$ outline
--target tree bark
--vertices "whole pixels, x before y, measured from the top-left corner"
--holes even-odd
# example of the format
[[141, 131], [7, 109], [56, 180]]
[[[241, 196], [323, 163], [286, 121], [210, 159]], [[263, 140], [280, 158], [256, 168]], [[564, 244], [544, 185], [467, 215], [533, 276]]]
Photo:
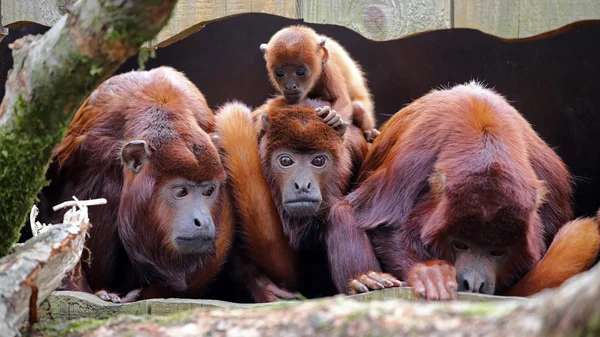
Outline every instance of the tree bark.
[[39, 36], [27, 36], [14, 42], [13, 53], [14, 65], [6, 83], [6, 93], [0, 108], [0, 256], [4, 256], [18, 237], [20, 228], [24, 222], [29, 209], [34, 204], [36, 195], [46, 182], [44, 177], [53, 149], [61, 140], [73, 114], [90, 92], [113, 73], [123, 62], [136, 53], [144, 42], [154, 37], [166, 23], [177, 0], [87, 0], [77, 2], [69, 13], [63, 16], [46, 34]]
[[63, 278], [80, 260], [87, 230], [90, 225], [86, 205], [81, 208], [68, 210], [65, 215], [63, 224], [48, 226], [42, 233], [16, 248], [14, 253], [0, 259], [0, 336], [13, 336], [17, 334], [19, 326], [29, 313], [29, 322], [33, 323], [38, 320], [37, 306], [45, 299], [60, 285]]
[[106, 321], [90, 320], [56, 323], [40, 326], [34, 336], [80, 335], [85, 336], [202, 336], [287, 336], [291, 337], [310, 336], [512, 336], [520, 337], [531, 336], [596, 336], [600, 334], [600, 266], [595, 266], [592, 270], [574, 277], [555, 290], [544, 291], [528, 300], [511, 300], [476, 302], [461, 301], [440, 303], [427, 303], [396, 300], [361, 302], [348, 298], [339, 298], [311, 301], [303, 303], [285, 303], [257, 308], [231, 309], [218, 308], [194, 310], [162, 317], [142, 316], [120, 316]]

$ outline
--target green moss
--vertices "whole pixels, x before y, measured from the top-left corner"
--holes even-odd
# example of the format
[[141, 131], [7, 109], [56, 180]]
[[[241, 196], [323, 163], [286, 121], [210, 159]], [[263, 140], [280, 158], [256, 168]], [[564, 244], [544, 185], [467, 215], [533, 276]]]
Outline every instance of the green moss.
[[489, 301], [485, 302], [472, 302], [460, 312], [467, 316], [478, 317], [489, 317], [495, 315], [501, 315], [510, 313], [514, 309], [514, 305], [506, 302], [494, 301]]
[[151, 58], [155, 58], [156, 54], [154, 50], [142, 49], [141, 49], [138, 54], [138, 62], [139, 70], [145, 70], [145, 63]]
[[19, 96], [15, 109], [15, 118], [13, 126], [9, 134], [5, 128], [0, 129], [0, 198], [2, 205], [0, 209], [0, 256], [6, 255], [13, 244], [18, 240], [20, 230], [26, 219], [27, 214], [24, 210], [30, 209], [35, 202], [37, 193], [46, 183], [45, 174], [53, 148], [62, 138], [66, 128], [66, 124], [50, 132], [45, 126], [40, 117], [42, 112]]
[[110, 322], [113, 318], [105, 320], [93, 319], [81, 319], [64, 322], [54, 322], [43, 324], [36, 324], [33, 329], [37, 333], [50, 337], [57, 337], [70, 336], [84, 333], [97, 328]]
[[93, 64], [92, 65], [89, 74], [91, 75], [89, 76], [94, 76], [99, 75], [103, 73], [103, 67], [100, 65], [95, 63]]

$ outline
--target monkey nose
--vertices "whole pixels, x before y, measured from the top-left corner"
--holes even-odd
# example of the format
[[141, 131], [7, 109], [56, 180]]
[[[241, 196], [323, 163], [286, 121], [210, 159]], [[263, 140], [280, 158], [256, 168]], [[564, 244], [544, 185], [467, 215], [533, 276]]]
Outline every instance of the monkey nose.
[[308, 179], [308, 181], [296, 181], [294, 184], [294, 186], [297, 192], [309, 192], [311, 188], [311, 183]]
[[489, 291], [488, 286], [485, 281], [485, 278], [481, 277], [481, 276], [474, 273], [466, 273], [458, 276], [457, 279], [459, 288], [458, 290], [462, 292], [481, 293], [488, 293]]

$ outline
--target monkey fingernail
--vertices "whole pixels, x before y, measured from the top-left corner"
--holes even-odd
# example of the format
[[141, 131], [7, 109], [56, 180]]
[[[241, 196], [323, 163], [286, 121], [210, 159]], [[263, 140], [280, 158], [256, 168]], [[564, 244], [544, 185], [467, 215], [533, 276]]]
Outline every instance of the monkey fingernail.
[[393, 287], [394, 285], [395, 284], [391, 281], [386, 279], [382, 281], [384, 282], [382, 283], [384, 283], [386, 287]]

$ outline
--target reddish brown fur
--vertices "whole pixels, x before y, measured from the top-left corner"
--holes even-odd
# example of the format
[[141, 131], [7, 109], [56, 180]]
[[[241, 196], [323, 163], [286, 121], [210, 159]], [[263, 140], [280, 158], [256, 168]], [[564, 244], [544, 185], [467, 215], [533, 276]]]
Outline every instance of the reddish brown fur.
[[[284, 270], [279, 270], [281, 262], [287, 263], [291, 259], [278, 243], [272, 241], [273, 237], [264, 233], [265, 229], [279, 227], [286, 237], [285, 244], [293, 249], [300, 259], [298, 287], [304, 295], [310, 297], [331, 295], [336, 292], [330, 280], [324, 243], [328, 241], [327, 237], [336, 237], [327, 222], [328, 208], [339, 200], [348, 189], [351, 175], [351, 156], [348, 145], [343, 144], [351, 139], [359, 149], [366, 150], [366, 142], [357, 128], [350, 126], [343, 137], [319, 118], [314, 109], [327, 103], [309, 100], [294, 106], [288, 106], [284, 102], [281, 106], [267, 104], [260, 109], [261, 113], [267, 113], [270, 121], [268, 129], [263, 131], [253, 125], [249, 111], [238, 104], [227, 105], [218, 112], [217, 128], [224, 153], [223, 157], [234, 191], [256, 191], [254, 196], [247, 193], [234, 193], [234, 203], [244, 206], [239, 209], [238, 217], [246, 248], [250, 248], [245, 254], [266, 274], [276, 281], [281, 280], [270, 275], [281, 275]], [[323, 198], [321, 208], [316, 215], [302, 222], [287, 215], [282, 204], [279, 177], [271, 172], [270, 163], [271, 153], [281, 146], [303, 151], [328, 150], [334, 159], [334, 169], [326, 178], [319, 182]], [[351, 237], [340, 235], [338, 239], [351, 244]], [[279, 231], [273, 230], [275, 240], [280, 240]], [[256, 138], [254, 144], [246, 137], [253, 134]], [[264, 199], [265, 191], [270, 191], [271, 198]], [[252, 247], [270, 247], [261, 251]], [[255, 123], [262, 124], [261, 118], [257, 118]], [[232, 174], [228, 172], [245, 172], [242, 174]], [[258, 180], [256, 172], [263, 178]], [[281, 259], [278, 263], [271, 262]], [[362, 138], [362, 142], [355, 141]]]
[[[50, 207], [75, 195], [80, 199], [105, 197], [108, 205], [95, 207], [89, 214], [93, 226], [86, 244], [91, 252], [91, 266], [83, 261], [84, 274], [89, 287], [67, 282], [67, 288], [72, 290], [95, 291], [103, 289], [123, 295], [133, 289], [150, 286], [142, 292], [142, 298], [186, 293], [189, 296], [198, 296], [224, 263], [233, 235], [232, 212], [225, 187], [221, 189], [211, 211], [217, 231], [216, 254], [202, 255], [195, 254], [181, 255], [167, 239], [170, 228], [165, 224], [173, 216], [154, 192], [169, 178], [183, 178], [195, 181], [215, 180], [224, 182], [225, 174], [216, 150], [207, 133], [214, 128], [214, 117], [200, 91], [182, 74], [167, 66], [148, 71], [127, 73], [110, 78], [95, 90], [77, 112], [62, 143], [55, 154], [55, 162], [47, 174], [53, 183], [42, 191], [41, 219], [50, 222], [63, 216], [52, 212]], [[137, 139], [146, 140], [153, 152], [150, 162], [136, 176], [122, 165], [120, 154], [125, 143]], [[88, 256], [85, 252], [82, 261]]]
[[[433, 91], [398, 112], [385, 124], [366, 158], [359, 177], [360, 186], [348, 196], [334, 215], [335, 222], [370, 232], [372, 244], [385, 270], [398, 278], [406, 280], [412, 268], [430, 260], [452, 260], [444, 243], [449, 235], [460, 235], [484, 246], [514, 244], [509, 260], [497, 274], [496, 291], [501, 293], [512, 286], [537, 264], [545, 252], [550, 241], [560, 227], [572, 217], [570, 177], [566, 167], [555, 153], [535, 132], [524, 118], [498, 94], [475, 83], [471, 83], [446, 90]], [[345, 277], [349, 279], [365, 271], [348, 262], [345, 267]], [[543, 192], [547, 191], [544, 204], [539, 206]]]
[[[217, 113], [216, 120], [216, 132], [219, 136], [219, 145], [222, 150], [222, 160], [227, 172], [232, 197], [236, 204], [236, 215], [244, 221], [244, 225], [238, 228], [243, 243], [242, 253], [257, 265], [258, 270], [265, 272], [270, 279], [288, 289], [297, 290], [297, 256], [288, 244], [283, 231], [276, 206], [272, 201], [270, 188], [262, 173], [258, 149], [258, 133], [252, 127], [251, 110], [246, 106], [237, 102], [232, 102], [220, 108]], [[245, 283], [251, 283], [255, 279], [255, 275], [241, 275]], [[258, 301], [266, 300], [259, 292], [260, 287], [252, 291]], [[237, 264], [248, 264], [245, 260]], [[239, 265], [236, 269], [245, 268]], [[237, 273], [243, 274], [240, 269]]]
[[572, 221], [563, 226], [558, 232], [543, 259], [521, 280], [504, 295], [511, 296], [529, 296], [546, 289], [552, 288], [560, 286], [563, 282], [575, 275], [587, 270], [594, 264], [597, 254], [600, 249], [600, 224], [597, 219], [591, 218], [581, 218]]
[[[308, 81], [308, 89], [304, 98], [316, 98], [330, 102], [332, 109], [337, 111], [345, 121], [353, 121], [362, 131], [369, 132], [376, 128], [373, 102], [366, 81], [364, 73], [361, 67], [338, 42], [330, 38], [319, 35], [312, 29], [304, 26], [291, 26], [283, 29], [274, 34], [266, 46], [265, 55], [267, 69], [271, 81], [275, 88], [281, 93], [283, 92], [273, 74], [277, 66], [283, 64], [302, 64], [310, 69], [310, 77]], [[323, 38], [327, 39], [323, 47], [319, 43]], [[357, 103], [354, 108], [352, 102]]]

